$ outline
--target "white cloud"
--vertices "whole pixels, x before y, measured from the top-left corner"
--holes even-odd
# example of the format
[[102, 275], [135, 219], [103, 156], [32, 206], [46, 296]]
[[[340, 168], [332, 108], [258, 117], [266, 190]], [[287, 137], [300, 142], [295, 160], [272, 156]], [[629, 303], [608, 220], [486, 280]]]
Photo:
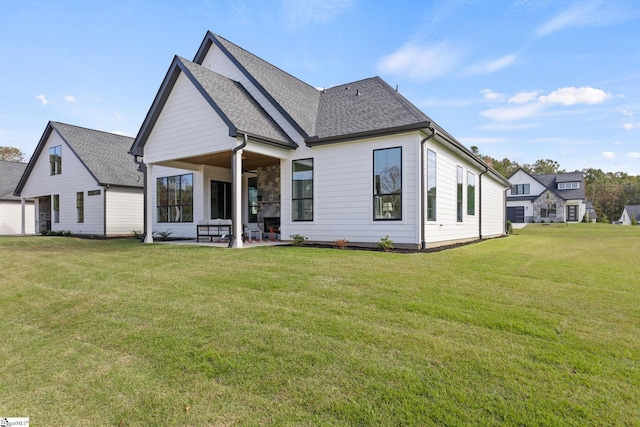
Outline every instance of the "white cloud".
[[601, 154], [601, 156], [607, 159], [612, 159], [616, 158], [616, 154], [614, 152], [608, 151], [603, 151]]
[[509, 54], [511, 55], [506, 55], [498, 59], [475, 64], [471, 66], [465, 70], [464, 74], [468, 75], [481, 74], [488, 74], [496, 72], [513, 64], [517, 58], [517, 56], [513, 54]]
[[63, 98], [68, 102], [76, 102], [75, 96], [74, 98], [72, 95], [67, 95]]
[[112, 131], [111, 133], [122, 136], [134, 137], [130, 133], [122, 131]]
[[538, 114], [542, 107], [541, 103], [529, 103], [531, 104], [521, 105], [516, 107], [512, 106], [500, 107], [485, 110], [480, 113], [483, 116], [492, 120], [499, 121], [513, 121], [520, 120], [532, 117]]
[[404, 75], [412, 79], [423, 81], [434, 79], [447, 73], [453, 69], [459, 63], [460, 57], [460, 53], [453, 47], [447, 43], [441, 43], [434, 46], [427, 47], [423, 47], [413, 43], [407, 43], [398, 50], [382, 58], [378, 63], [377, 68], [384, 73]]
[[626, 122], [628, 123], [624, 123], [623, 127], [627, 130], [631, 130], [635, 128], [640, 128], [640, 122], [638, 123]]
[[538, 100], [543, 103], [558, 103], [567, 106], [578, 104], [587, 104], [591, 105], [603, 102], [608, 98], [612, 96], [611, 95], [600, 89], [589, 87], [582, 87], [578, 88], [572, 87], [565, 87], [552, 92], [548, 95], [539, 97]]
[[635, 116], [634, 115], [633, 111], [632, 111], [628, 109], [624, 109], [621, 111], [623, 115], [633, 117], [631, 116]]
[[305, 27], [311, 23], [326, 23], [334, 18], [353, 5], [353, 0], [283, 0], [282, 5], [283, 11], [290, 29], [297, 30]]
[[482, 94], [485, 99], [492, 101], [503, 101], [505, 97], [505, 95], [500, 93], [494, 92], [490, 89], [483, 89], [483, 90], [479, 92]]
[[46, 106], [50, 101], [45, 98], [44, 94], [41, 94], [35, 97], [39, 100], [40, 100], [43, 106]]
[[522, 104], [530, 102], [536, 100], [538, 93], [537, 91], [533, 91], [531, 92], [520, 92], [508, 99], [508, 103]]
[[463, 137], [458, 140], [467, 146], [486, 144], [492, 144], [505, 143], [510, 140], [505, 138], [500, 138], [494, 137], [496, 138], [484, 137]]
[[632, 158], [640, 158], [640, 152], [630, 152], [625, 156]]

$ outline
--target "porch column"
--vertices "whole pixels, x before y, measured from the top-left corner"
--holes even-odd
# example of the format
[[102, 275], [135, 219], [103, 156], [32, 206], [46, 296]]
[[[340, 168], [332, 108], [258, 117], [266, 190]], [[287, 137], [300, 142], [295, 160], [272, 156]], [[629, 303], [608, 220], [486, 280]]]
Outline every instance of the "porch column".
[[233, 215], [232, 219], [233, 225], [233, 233], [234, 239], [232, 247], [237, 248], [243, 248], [243, 235], [242, 212], [242, 159], [243, 149], [238, 150], [233, 152], [232, 160], [233, 164], [232, 171], [232, 199], [233, 207], [232, 211]]
[[154, 210], [152, 204], [152, 190], [150, 189], [155, 189], [152, 178], [152, 165], [147, 163], [146, 168], [146, 185], [144, 189], [145, 193], [146, 210], [145, 227], [146, 225], [144, 243], [153, 243], [153, 214]]
[[25, 198], [21, 196], [21, 234], [24, 235], [26, 234], [25, 222], [26, 218], [25, 210], [26, 208]]

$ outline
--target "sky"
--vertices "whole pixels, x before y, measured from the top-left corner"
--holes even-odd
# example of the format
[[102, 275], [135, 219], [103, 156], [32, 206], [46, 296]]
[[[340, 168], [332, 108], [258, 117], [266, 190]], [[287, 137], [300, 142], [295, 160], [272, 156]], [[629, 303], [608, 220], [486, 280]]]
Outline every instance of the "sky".
[[477, 147], [482, 154], [531, 164], [540, 159], [553, 159], [567, 172], [589, 168], [640, 175], [640, 3], [636, 0], [405, 0], [187, 0], [175, 1], [111, 0], [0, 0], [0, 146], [18, 147], [29, 160], [49, 120], [132, 136], [136, 136], [175, 54], [192, 60], [207, 31], [216, 33], [309, 84], [322, 89], [378, 75], [468, 148]]

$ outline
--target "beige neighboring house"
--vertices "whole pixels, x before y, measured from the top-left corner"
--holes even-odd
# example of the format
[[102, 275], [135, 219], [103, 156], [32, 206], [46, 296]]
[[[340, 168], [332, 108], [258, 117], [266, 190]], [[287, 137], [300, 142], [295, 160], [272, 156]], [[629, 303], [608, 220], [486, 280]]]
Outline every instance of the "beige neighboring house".
[[0, 235], [33, 234], [35, 231], [35, 217], [34, 202], [30, 200], [25, 200], [23, 205], [20, 197], [13, 195], [16, 187], [27, 166], [27, 163], [13, 162], [0, 160]]
[[133, 138], [57, 122], [49, 122], [13, 194], [23, 200], [35, 200], [35, 232], [49, 231], [68, 231], [73, 234], [99, 236], [124, 236], [143, 229], [143, 175], [128, 153]]

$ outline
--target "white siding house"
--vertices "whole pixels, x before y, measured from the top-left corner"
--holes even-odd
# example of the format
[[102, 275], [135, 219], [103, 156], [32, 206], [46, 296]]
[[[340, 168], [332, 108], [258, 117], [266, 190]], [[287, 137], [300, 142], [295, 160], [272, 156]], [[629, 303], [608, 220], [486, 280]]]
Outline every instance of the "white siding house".
[[198, 222], [219, 218], [233, 220], [232, 246], [242, 246], [245, 227], [260, 227], [264, 233], [286, 239], [297, 233], [317, 242], [332, 242], [343, 238], [352, 244], [373, 245], [387, 234], [397, 247], [425, 248], [504, 235], [505, 220], [505, 192], [510, 183], [377, 76], [323, 90], [316, 89], [219, 36], [208, 32], [193, 61], [175, 57], [130, 151], [143, 164], [147, 174], [146, 242], [152, 242], [154, 232], [169, 231], [176, 237], [194, 238]]
[[[26, 163], [4, 161], [0, 159], [0, 235], [33, 234], [35, 229], [34, 201], [26, 201], [23, 207], [21, 200], [13, 194], [18, 183], [27, 165]], [[25, 217], [23, 222], [23, 211]]]
[[137, 171], [137, 166], [128, 154], [128, 148], [132, 138], [55, 122], [49, 122], [15, 190], [15, 195], [24, 200], [35, 201], [35, 228], [36, 232], [55, 231], [66, 231], [80, 235], [110, 236], [131, 235], [134, 230], [143, 231], [143, 174]]
[[623, 225], [631, 225], [634, 217], [636, 221], [640, 222], [640, 205], [625, 205], [623, 211], [619, 220], [619, 223]]
[[512, 186], [507, 192], [507, 218], [515, 223], [546, 222], [581, 222], [587, 210], [584, 179], [582, 172], [539, 175], [532, 175], [522, 169], [518, 169], [509, 179]]

